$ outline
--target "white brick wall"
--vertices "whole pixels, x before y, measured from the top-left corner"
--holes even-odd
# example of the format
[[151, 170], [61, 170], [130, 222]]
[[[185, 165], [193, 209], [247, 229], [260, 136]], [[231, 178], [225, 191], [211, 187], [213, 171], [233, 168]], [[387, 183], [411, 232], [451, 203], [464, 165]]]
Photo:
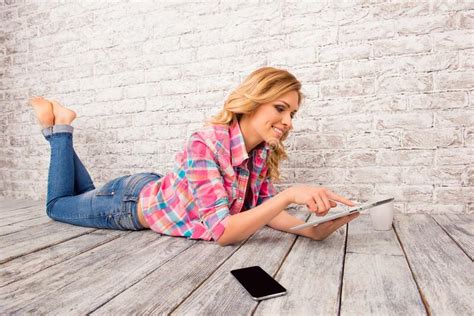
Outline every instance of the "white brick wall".
[[395, 196], [397, 212], [474, 213], [474, 108], [473, 103], [474, 1], [393, 1], [387, 4], [385, 0], [257, 1], [134, 1], [127, 3], [116, 1], [44, 1], [0, 0], [0, 11], [0, 197], [45, 199], [49, 151], [26, 100], [32, 95], [41, 95], [58, 100], [77, 111], [75, 147], [98, 186], [115, 176], [144, 171], [168, 172], [175, 156], [190, 133], [221, 107], [226, 96], [250, 72], [261, 66], [269, 65], [288, 69], [302, 81], [307, 99], [294, 123], [295, 129], [287, 142], [290, 160], [283, 163], [284, 182], [278, 189], [302, 182], [325, 186], [356, 201], [362, 201], [374, 195], [386, 194]]

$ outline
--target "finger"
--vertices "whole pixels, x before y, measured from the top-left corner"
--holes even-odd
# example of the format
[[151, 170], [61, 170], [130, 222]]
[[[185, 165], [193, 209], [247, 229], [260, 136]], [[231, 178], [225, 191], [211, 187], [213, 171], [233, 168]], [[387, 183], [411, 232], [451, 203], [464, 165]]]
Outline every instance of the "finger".
[[327, 194], [330, 199], [343, 203], [349, 206], [355, 206], [355, 204], [351, 201], [329, 190], [327, 190]]
[[311, 199], [307, 201], [306, 205], [311, 212], [316, 213], [317, 213], [318, 209], [318, 207], [314, 201], [315, 200]]
[[321, 194], [321, 198], [323, 201], [325, 206], [326, 212], [331, 208], [331, 205], [329, 200], [326, 194], [324, 193]]
[[317, 214], [321, 216], [326, 212], [326, 208], [323, 201], [319, 195], [315, 195], [317, 196], [314, 196], [315, 201], [316, 201], [318, 206], [318, 210]]
[[330, 206], [332, 207], [336, 207], [337, 205], [337, 203], [331, 200], [329, 200], [330, 202]]

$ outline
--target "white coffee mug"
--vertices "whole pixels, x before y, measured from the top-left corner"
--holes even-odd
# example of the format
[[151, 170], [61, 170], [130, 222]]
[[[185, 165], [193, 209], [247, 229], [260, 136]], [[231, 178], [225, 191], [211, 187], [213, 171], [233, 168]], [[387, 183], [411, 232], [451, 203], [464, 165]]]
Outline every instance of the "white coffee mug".
[[390, 202], [376, 206], [370, 209], [370, 215], [373, 226], [375, 230], [383, 231], [392, 229], [393, 216], [394, 212], [394, 202], [392, 201]]

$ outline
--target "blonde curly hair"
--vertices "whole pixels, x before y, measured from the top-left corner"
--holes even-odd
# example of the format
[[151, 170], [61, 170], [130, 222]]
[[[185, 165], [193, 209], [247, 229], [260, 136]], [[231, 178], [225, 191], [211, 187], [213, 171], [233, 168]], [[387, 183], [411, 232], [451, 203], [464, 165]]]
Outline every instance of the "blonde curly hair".
[[[262, 67], [252, 72], [227, 98], [222, 109], [216, 114], [206, 121], [206, 125], [212, 124], [229, 125], [236, 119], [239, 121], [242, 115], [251, 113], [255, 111], [263, 104], [274, 101], [289, 91], [296, 91], [298, 94], [298, 106], [302, 103], [304, 96], [301, 90], [301, 84], [294, 75], [283, 69], [279, 69], [271, 67]], [[288, 158], [283, 142], [288, 137], [289, 131], [286, 131], [282, 136], [277, 144], [269, 144], [271, 149], [270, 153], [267, 157], [266, 163], [268, 167], [267, 173], [272, 181], [281, 182], [279, 167], [280, 161]]]

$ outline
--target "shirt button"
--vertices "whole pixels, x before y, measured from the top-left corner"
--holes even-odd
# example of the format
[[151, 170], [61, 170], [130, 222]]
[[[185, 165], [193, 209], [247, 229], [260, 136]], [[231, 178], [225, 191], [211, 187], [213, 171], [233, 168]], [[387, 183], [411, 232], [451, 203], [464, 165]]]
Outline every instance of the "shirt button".
[[243, 198], [242, 197], [238, 197], [238, 200], [242, 200]]

